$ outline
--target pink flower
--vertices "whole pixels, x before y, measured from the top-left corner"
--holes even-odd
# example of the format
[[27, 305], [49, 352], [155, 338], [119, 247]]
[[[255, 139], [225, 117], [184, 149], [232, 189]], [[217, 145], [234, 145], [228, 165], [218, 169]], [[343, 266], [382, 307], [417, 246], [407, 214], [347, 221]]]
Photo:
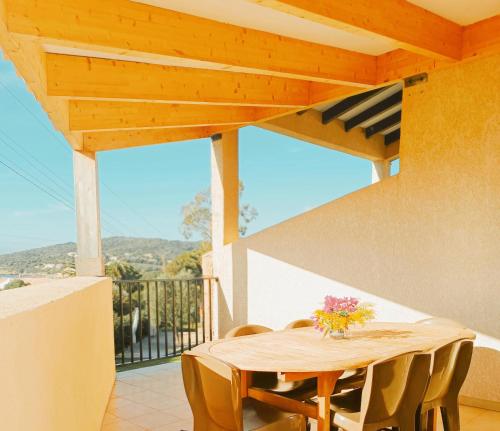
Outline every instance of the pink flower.
[[331, 313], [332, 312], [355, 312], [360, 301], [356, 298], [352, 297], [334, 297], [329, 295], [325, 297], [323, 311]]

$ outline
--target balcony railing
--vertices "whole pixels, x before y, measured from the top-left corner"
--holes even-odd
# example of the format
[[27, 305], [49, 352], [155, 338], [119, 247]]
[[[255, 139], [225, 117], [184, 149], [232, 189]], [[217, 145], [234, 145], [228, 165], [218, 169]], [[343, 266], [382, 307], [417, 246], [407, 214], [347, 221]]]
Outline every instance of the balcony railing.
[[212, 339], [212, 290], [216, 282], [216, 278], [193, 278], [191, 279], [132, 280], [114, 280], [113, 292], [115, 362], [118, 367], [130, 364], [178, 356], [184, 351]]

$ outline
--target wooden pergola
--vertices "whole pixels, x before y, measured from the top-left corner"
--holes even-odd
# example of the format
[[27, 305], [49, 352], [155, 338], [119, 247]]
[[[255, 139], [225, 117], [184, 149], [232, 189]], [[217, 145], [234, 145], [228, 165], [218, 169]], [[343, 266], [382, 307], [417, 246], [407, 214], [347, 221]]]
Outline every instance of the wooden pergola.
[[[237, 129], [247, 125], [254, 125], [372, 160], [380, 178], [387, 176], [388, 162], [398, 157], [399, 133], [394, 133], [388, 143], [384, 130], [397, 131], [398, 113], [391, 111], [392, 118], [380, 117], [370, 123], [342, 121], [344, 104], [352, 108], [380, 90], [406, 78], [500, 51], [500, 9], [480, 9], [477, 21], [464, 24], [447, 17], [454, 10], [467, 8], [466, 2], [452, 0], [436, 6], [430, 1], [381, 0], [373, 3], [362, 0], [343, 2], [320, 0], [212, 0], [205, 2], [170, 0], [0, 0], [0, 46], [46, 111], [56, 128], [62, 132], [74, 150], [74, 159], [78, 225], [78, 273], [83, 274], [101, 274], [103, 270], [100, 236], [96, 152], [201, 138], [212, 137], [214, 248], [235, 240], [237, 236]], [[377, 125], [369, 133], [365, 128]], [[427, 4], [431, 11], [417, 4]]]
[[342, 31], [389, 39], [399, 48], [380, 55], [371, 55], [223, 23], [167, 9], [170, 1], [88, 0], [3, 0], [0, 40], [5, 55], [11, 59], [56, 126], [76, 150], [99, 151], [204, 137], [250, 124], [263, 122], [412, 75], [441, 67], [497, 49], [499, 44], [500, 20], [498, 16], [464, 27], [408, 2], [396, 0], [385, 0], [373, 8], [359, 0], [340, 5], [327, 1], [286, 0], [248, 1]]

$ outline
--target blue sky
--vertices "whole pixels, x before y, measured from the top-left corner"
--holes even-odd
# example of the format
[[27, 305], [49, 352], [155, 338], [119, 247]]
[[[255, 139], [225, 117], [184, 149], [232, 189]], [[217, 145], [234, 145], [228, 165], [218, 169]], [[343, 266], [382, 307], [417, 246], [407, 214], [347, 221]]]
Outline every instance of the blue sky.
[[[209, 187], [210, 176], [209, 139], [199, 140], [100, 153], [98, 157], [101, 186], [104, 236], [121, 235], [180, 239], [181, 207], [198, 192]], [[259, 212], [258, 219], [249, 226], [250, 234], [369, 184], [371, 176], [370, 162], [252, 127], [248, 127], [240, 130], [240, 176], [245, 184], [244, 202], [251, 203]], [[15, 73], [12, 64], [0, 59], [0, 161], [7, 164], [68, 204], [73, 205], [71, 150], [60, 133], [55, 131], [44, 112]], [[63, 203], [47, 195], [0, 163], [0, 254], [36, 247], [75, 240], [75, 226], [74, 213]]]

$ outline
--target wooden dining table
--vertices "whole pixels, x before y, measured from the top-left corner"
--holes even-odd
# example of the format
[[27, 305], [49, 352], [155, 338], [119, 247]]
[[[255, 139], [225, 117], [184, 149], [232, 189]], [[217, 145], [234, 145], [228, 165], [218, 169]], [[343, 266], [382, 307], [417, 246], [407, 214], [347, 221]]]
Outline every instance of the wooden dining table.
[[[318, 431], [330, 431], [330, 398], [337, 380], [345, 371], [365, 367], [377, 360], [412, 351], [425, 351], [458, 339], [476, 337], [471, 330], [448, 326], [405, 323], [384, 323], [378, 322], [368, 324], [363, 327], [350, 329], [347, 338], [324, 337], [312, 327], [276, 331], [241, 337], [218, 340], [203, 344], [192, 349], [196, 352], [208, 355], [231, 364], [241, 371], [241, 396], [254, 398], [290, 412], [301, 413], [308, 417], [318, 419]], [[301, 402], [252, 386], [252, 372], [276, 372], [282, 381], [296, 381], [314, 377], [317, 378], [317, 405]], [[435, 420], [429, 424], [429, 431], [435, 427]]]

